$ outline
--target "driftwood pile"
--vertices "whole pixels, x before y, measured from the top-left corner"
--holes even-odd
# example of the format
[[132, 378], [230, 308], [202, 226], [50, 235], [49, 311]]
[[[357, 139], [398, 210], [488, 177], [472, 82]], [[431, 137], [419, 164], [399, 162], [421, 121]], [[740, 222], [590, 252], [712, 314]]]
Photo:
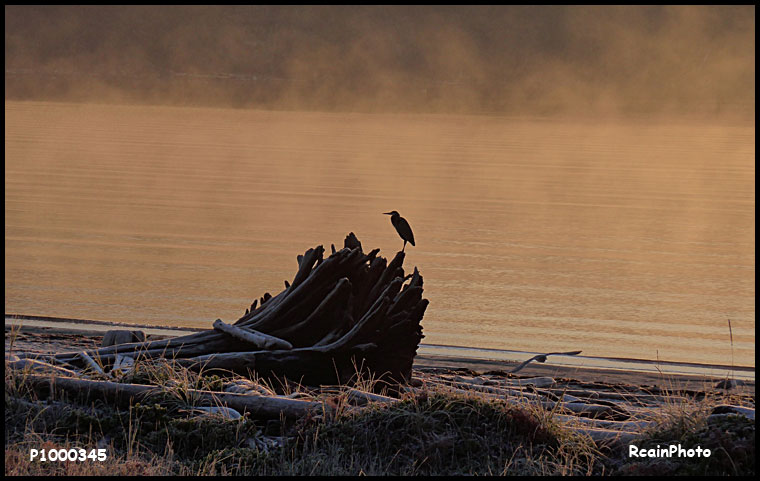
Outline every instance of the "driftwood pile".
[[346, 238], [342, 249], [325, 258], [322, 245], [298, 255], [298, 269], [291, 283], [285, 282], [285, 289], [274, 297], [268, 293], [253, 303], [243, 316], [230, 325], [217, 319], [212, 329], [179, 337], [155, 341], [122, 343], [93, 350], [49, 355], [42, 358], [64, 368], [101, 368], [105, 374], [119, 367], [126, 360], [165, 358], [174, 360], [184, 367], [222, 374], [231, 373], [252, 377], [284, 379], [308, 385], [347, 384], [359, 376], [379, 380], [378, 386], [399, 385], [411, 379], [412, 363], [422, 336], [421, 321], [428, 303], [423, 295], [423, 280], [417, 269], [407, 276], [402, 266], [405, 254], [399, 251], [390, 262], [378, 255], [379, 248], [365, 254], [358, 239], [351, 232]]
[[[403, 387], [405, 391], [417, 394], [425, 394], [430, 391], [445, 392], [461, 395], [475, 395], [485, 399], [505, 401], [512, 406], [540, 406], [567, 429], [587, 435], [597, 443], [630, 443], [663, 419], [663, 412], [703, 400], [708, 396], [716, 396], [716, 391], [692, 390], [675, 385], [665, 388], [602, 382], [583, 382], [572, 379], [547, 377], [524, 377], [498, 372], [478, 374], [467, 369], [418, 368], [412, 386]], [[732, 395], [731, 400], [734, 404], [714, 406], [707, 422], [713, 422], [724, 416], [739, 415], [755, 420], [755, 405], [754, 387], [740, 390]]]

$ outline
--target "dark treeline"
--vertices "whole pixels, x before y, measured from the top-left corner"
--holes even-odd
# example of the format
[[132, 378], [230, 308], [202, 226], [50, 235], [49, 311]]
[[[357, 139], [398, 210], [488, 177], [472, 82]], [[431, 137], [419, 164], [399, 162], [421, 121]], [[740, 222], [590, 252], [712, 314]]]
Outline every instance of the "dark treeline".
[[537, 113], [649, 113], [714, 114], [737, 113], [754, 116], [754, 6], [654, 6], [650, 7], [492, 6], [473, 7], [441, 6], [5, 6], [5, 99], [78, 100], [292, 109], [383, 111]]

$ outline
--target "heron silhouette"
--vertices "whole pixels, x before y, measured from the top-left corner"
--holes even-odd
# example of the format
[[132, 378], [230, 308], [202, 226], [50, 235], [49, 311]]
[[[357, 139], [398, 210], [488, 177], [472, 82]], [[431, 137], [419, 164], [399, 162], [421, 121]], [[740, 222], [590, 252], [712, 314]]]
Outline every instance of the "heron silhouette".
[[402, 249], [403, 253], [407, 242], [411, 243], [412, 246], [415, 246], [415, 243], [413, 233], [409, 224], [396, 210], [389, 212], [383, 214], [387, 215], [391, 215], [391, 221], [397, 232], [404, 241], [404, 245]]

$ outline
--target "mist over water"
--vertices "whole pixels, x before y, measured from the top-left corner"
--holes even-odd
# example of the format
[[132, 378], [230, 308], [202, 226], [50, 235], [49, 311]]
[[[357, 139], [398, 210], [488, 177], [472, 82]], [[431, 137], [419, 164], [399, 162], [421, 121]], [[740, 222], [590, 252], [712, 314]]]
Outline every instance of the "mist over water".
[[5, 6], [6, 98], [101, 101], [367, 112], [418, 112], [601, 115], [668, 114], [754, 118], [755, 6], [585, 6], [299, 6], [69, 6], [53, 7]]
[[[542, 352], [581, 349], [588, 355], [755, 366], [755, 254], [754, 7], [586, 7], [316, 6], [50, 7], [6, 6], [5, 135], [5, 312], [208, 328], [214, 319], [235, 320], [266, 290], [275, 295], [296, 272], [296, 255], [319, 244], [339, 244], [350, 230], [367, 246], [390, 258], [403, 245], [384, 213], [396, 209], [411, 223], [418, 246], [407, 246], [406, 268], [420, 267], [430, 305], [423, 321], [427, 343]], [[732, 352], [727, 318], [734, 328]]]

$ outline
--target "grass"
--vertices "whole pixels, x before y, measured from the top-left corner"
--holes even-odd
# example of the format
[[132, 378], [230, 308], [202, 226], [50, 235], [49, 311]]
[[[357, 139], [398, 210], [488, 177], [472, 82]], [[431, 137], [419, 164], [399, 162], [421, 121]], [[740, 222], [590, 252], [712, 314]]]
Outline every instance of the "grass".
[[732, 394], [708, 392], [701, 401], [688, 400], [668, 402], [657, 414], [654, 425], [643, 432], [637, 444], [640, 448], [648, 449], [671, 445], [680, 445], [686, 448], [700, 447], [711, 450], [711, 456], [706, 458], [676, 461], [672, 459], [631, 460], [619, 466], [617, 473], [629, 475], [739, 475], [755, 474], [755, 422], [742, 416], [709, 417], [713, 408], [720, 404], [740, 404]]
[[[292, 396], [324, 399], [334, 410], [295, 421], [253, 419], [247, 415], [234, 421], [218, 415], [198, 414], [190, 389], [221, 390], [229, 380], [190, 371], [170, 361], [138, 362], [134, 370], [116, 381], [162, 385], [169, 389], [150, 399], [124, 407], [71, 399], [60, 393], [49, 399], [39, 399], [25, 381], [25, 372], [5, 370], [5, 475], [433, 475], [487, 475], [754, 474], [754, 423], [738, 417], [721, 418], [720, 422], [707, 422], [712, 407], [732, 400], [721, 394], [697, 400], [676, 398], [657, 412], [654, 425], [636, 442], [643, 447], [679, 442], [687, 446], [701, 445], [715, 450], [715, 455], [707, 460], [632, 460], [627, 457], [627, 447], [604, 448], [558, 421], [554, 411], [529, 403], [511, 404], [478, 394], [455, 393], [440, 387], [404, 394], [401, 400], [390, 405], [372, 404], [362, 409], [349, 409], [347, 390], [337, 387], [320, 392], [292, 383], [270, 383], [265, 389]], [[107, 462], [29, 462], [30, 449], [106, 448]], [[357, 387], [370, 392], [374, 386], [373, 379], [360, 379]]]
[[[505, 403], [486, 400], [479, 396], [452, 395], [448, 393], [433, 392], [428, 395], [411, 397], [391, 406], [370, 408], [354, 415], [347, 415], [329, 424], [318, 423], [301, 432], [292, 461], [297, 474], [353, 474], [434, 475], [505, 474], [513, 472], [521, 474], [590, 474], [593, 470], [592, 444], [576, 436], [569, 436], [554, 425], [542, 423], [534, 414], [522, 408], [509, 407]], [[330, 463], [319, 463], [324, 458]]]

